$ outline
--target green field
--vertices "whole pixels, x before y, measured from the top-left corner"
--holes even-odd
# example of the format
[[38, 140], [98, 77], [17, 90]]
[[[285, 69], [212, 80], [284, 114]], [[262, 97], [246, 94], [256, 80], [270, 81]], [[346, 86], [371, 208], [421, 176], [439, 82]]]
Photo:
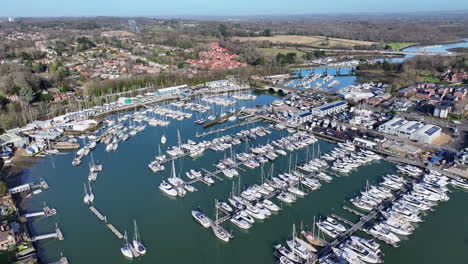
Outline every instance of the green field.
[[390, 46], [392, 50], [401, 50], [410, 46], [414, 45], [416, 43], [409, 43], [401, 42], [399, 43], [387, 43], [383, 45], [386, 46]]
[[266, 56], [275, 56], [279, 53], [285, 54], [290, 53], [296, 53], [298, 58], [304, 55], [305, 53], [301, 51], [295, 49], [291, 49], [273, 48], [257, 48], [257, 50], [261, 53]]

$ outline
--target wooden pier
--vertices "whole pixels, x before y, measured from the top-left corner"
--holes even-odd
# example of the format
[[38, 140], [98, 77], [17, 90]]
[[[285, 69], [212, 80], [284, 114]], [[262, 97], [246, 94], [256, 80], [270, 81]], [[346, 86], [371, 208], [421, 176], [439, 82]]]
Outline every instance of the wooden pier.
[[89, 208], [100, 220], [105, 222], [106, 221], [106, 217], [101, 214], [94, 206], [90, 206]]
[[111, 224], [106, 224], [107, 227], [116, 235], [118, 239], [122, 239], [125, 237]]

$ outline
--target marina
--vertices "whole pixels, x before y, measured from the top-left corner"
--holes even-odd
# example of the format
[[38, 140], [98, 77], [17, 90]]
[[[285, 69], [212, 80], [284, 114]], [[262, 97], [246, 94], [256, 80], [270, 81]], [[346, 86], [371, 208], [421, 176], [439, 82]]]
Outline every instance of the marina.
[[[59, 245], [67, 251], [67, 258], [74, 263], [86, 262], [91, 259], [116, 263], [126, 263], [126, 259], [118, 251], [126, 237], [124, 230], [134, 230], [130, 220], [136, 219], [147, 251], [144, 255], [137, 252], [129, 237], [128, 250], [143, 263], [151, 263], [155, 260], [182, 262], [191, 261], [203, 263], [238, 263], [243, 261], [259, 263], [274, 263], [275, 259], [271, 247], [285, 237], [290, 237], [292, 223], [298, 225], [300, 221], [311, 222], [314, 216], [324, 216], [329, 215], [351, 227], [345, 235], [350, 237], [356, 232], [361, 233], [366, 224], [376, 219], [377, 213], [363, 213], [348, 201], [369, 182], [380, 182], [382, 176], [398, 172], [396, 165], [383, 159], [374, 160], [346, 170], [342, 165], [363, 155], [361, 150], [343, 151], [349, 146], [325, 141], [308, 133], [276, 128], [252, 117], [216, 125], [209, 132], [194, 124], [196, 113], [174, 106], [163, 106], [194, 115], [183, 120], [171, 119], [168, 126], [147, 126], [125, 140], [119, 140], [116, 151], [106, 151], [106, 144], [98, 143], [89, 155], [82, 155], [82, 165], [72, 167], [71, 163], [77, 152], [71, 152], [67, 155], [54, 156], [54, 170], [48, 157], [27, 170], [25, 176], [28, 182], [38, 181], [35, 175], [42, 175], [55, 191], [32, 196], [27, 202], [30, 207], [49, 200], [51, 195], [68, 198], [54, 202], [54, 206], [67, 220], [60, 224], [68, 239]], [[258, 188], [266, 180], [279, 183], [287, 180], [289, 184], [252, 200], [251, 206], [266, 199], [280, 207], [278, 212], [271, 211], [271, 215], [260, 220], [252, 207], [249, 218], [255, 218], [253, 224], [232, 221], [233, 216], [241, 214], [241, 210], [235, 209], [231, 212], [213, 200], [228, 201], [234, 185], [242, 192]], [[271, 133], [215, 151], [208, 145], [202, 155], [191, 158], [188, 151], [170, 158], [167, 151], [184, 144], [189, 139], [209, 142], [230, 135], [232, 141], [237, 133], [257, 127], [268, 129]], [[163, 180], [172, 185], [168, 179], [174, 176], [186, 184], [195, 186], [195, 192], [186, 191], [182, 197], [172, 197], [157, 189]], [[382, 243], [386, 263], [396, 263], [397, 255], [414, 249], [413, 239], [423, 243], [417, 238], [419, 234], [431, 220], [432, 215], [405, 244], [411, 242], [413, 249], [397, 248]], [[229, 237], [228, 242], [221, 241], [211, 228], [204, 228], [189, 214], [198, 207], [221, 232]], [[244, 153], [253, 154], [257, 164], [236, 159], [230, 166], [240, 175], [229, 177], [217, 165], [229, 158]], [[256, 100], [238, 102], [231, 106], [238, 108], [270, 103], [277, 98], [267, 94], [258, 93]], [[146, 124], [148, 120], [136, 121], [135, 117], [142, 116], [153, 118], [152, 113], [140, 114], [141, 109], [130, 113], [133, 117], [124, 122], [130, 131]], [[88, 182], [90, 171], [98, 165], [102, 165], [101, 170], [96, 170], [96, 179], [85, 185], [88, 195], [93, 194], [94, 204], [83, 204], [83, 182]], [[173, 233], [183, 234], [189, 249], [182, 255], [175, 252], [170, 244], [178, 242]], [[160, 162], [165, 166], [164, 170], [155, 173], [148, 169], [148, 165], [159, 152], [168, 156]], [[91, 253], [96, 247], [83, 242], [91, 234], [106, 243], [98, 246], [105, 256], [95, 256]], [[41, 258], [51, 261], [56, 260], [60, 250], [44, 245]], [[187, 179], [185, 173], [192, 170], [199, 171], [213, 179], [213, 183], [202, 177]], [[295, 193], [296, 201], [292, 203], [285, 202], [276, 197], [283, 193]], [[204, 115], [221, 114], [225, 105], [209, 105], [214, 110], [209, 110]], [[310, 135], [316, 142], [300, 147], [301, 135]], [[326, 166], [318, 162], [331, 153], [343, 156], [326, 161]], [[295, 148], [288, 150], [286, 140], [297, 133], [298, 141], [289, 141]], [[462, 201], [464, 192], [458, 191], [452, 195], [454, 200]], [[48, 224], [36, 226], [38, 233], [47, 233]], [[293, 171], [301, 172], [299, 179], [278, 176], [288, 174], [295, 175]], [[122, 112], [108, 118], [112, 120], [123, 118], [128, 113]], [[80, 232], [75, 226], [88, 226], [86, 232]], [[317, 257], [328, 253], [322, 249], [317, 252]], [[276, 154], [271, 156], [268, 146], [272, 146]], [[340, 244], [341, 240], [331, 240], [331, 245]], [[168, 140], [161, 145], [161, 138], [164, 134]], [[71, 250], [78, 245], [82, 253]], [[450, 201], [439, 207], [448, 206], [454, 201]], [[214, 141], [219, 145], [231, 143]], [[305, 228], [312, 229], [311, 225], [306, 223]], [[430, 214], [440, 214], [438, 209]], [[66, 177], [59, 176], [66, 170]], [[93, 214], [86, 213], [86, 206]], [[107, 228], [98, 223], [103, 221]], [[247, 231], [239, 226], [249, 227]], [[335, 167], [343, 167], [338, 172]]]

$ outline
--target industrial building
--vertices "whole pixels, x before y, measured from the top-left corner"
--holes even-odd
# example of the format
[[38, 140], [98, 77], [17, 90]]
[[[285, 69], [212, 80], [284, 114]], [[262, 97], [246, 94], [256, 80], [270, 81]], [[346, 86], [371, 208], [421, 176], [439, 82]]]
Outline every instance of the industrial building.
[[29, 139], [26, 137], [20, 136], [18, 132], [19, 132], [17, 128], [12, 130], [6, 131], [7, 132], [1, 135], [0, 136], [0, 149], [4, 146], [13, 146], [17, 148], [20, 148], [24, 146], [29, 144]]
[[339, 113], [344, 111], [347, 107], [347, 103], [343, 101], [336, 101], [334, 102], [322, 105], [318, 107], [313, 108], [311, 111], [312, 115], [316, 116], [323, 117], [327, 115]]
[[424, 143], [431, 143], [442, 134], [442, 130], [440, 127], [415, 121], [408, 121], [402, 118], [394, 118], [379, 126], [378, 130], [382, 132], [408, 139], [415, 140]]
[[313, 115], [311, 112], [307, 111], [302, 111], [304, 112], [299, 112], [292, 115], [292, 120], [296, 121], [294, 122], [303, 123], [308, 121], [312, 121]]

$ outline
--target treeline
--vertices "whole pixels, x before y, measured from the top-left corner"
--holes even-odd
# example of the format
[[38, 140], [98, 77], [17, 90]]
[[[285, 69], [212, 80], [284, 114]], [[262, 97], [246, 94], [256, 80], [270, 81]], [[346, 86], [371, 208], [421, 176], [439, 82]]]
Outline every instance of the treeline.
[[258, 66], [250, 66], [224, 71], [220, 70], [218, 71], [200, 72], [193, 75], [189, 75], [185, 73], [175, 72], [165, 72], [155, 75], [145, 75], [126, 78], [122, 78], [97, 81], [92, 81], [86, 84], [83, 88], [83, 95], [86, 97], [99, 97], [106, 95], [130, 91], [150, 85], [157, 89], [185, 84], [192, 86], [215, 80], [224, 79], [228, 75], [233, 75], [243, 81], [248, 81], [251, 75], [270, 75], [287, 72], [287, 67], [279, 65], [260, 65]]
[[418, 82], [424, 81], [424, 77], [432, 76], [438, 73], [442, 73], [449, 69], [452, 72], [465, 72], [468, 68], [468, 55], [464, 55], [462, 56], [417, 56], [406, 59], [403, 63], [391, 63], [387, 61], [379, 61], [375, 63], [363, 63], [357, 66], [356, 70], [360, 73], [361, 81], [367, 81], [366, 76], [369, 75], [373, 76], [376, 73], [383, 72], [383, 77], [377, 81], [389, 82], [392, 86], [392, 93], [403, 87], [405, 87]]

